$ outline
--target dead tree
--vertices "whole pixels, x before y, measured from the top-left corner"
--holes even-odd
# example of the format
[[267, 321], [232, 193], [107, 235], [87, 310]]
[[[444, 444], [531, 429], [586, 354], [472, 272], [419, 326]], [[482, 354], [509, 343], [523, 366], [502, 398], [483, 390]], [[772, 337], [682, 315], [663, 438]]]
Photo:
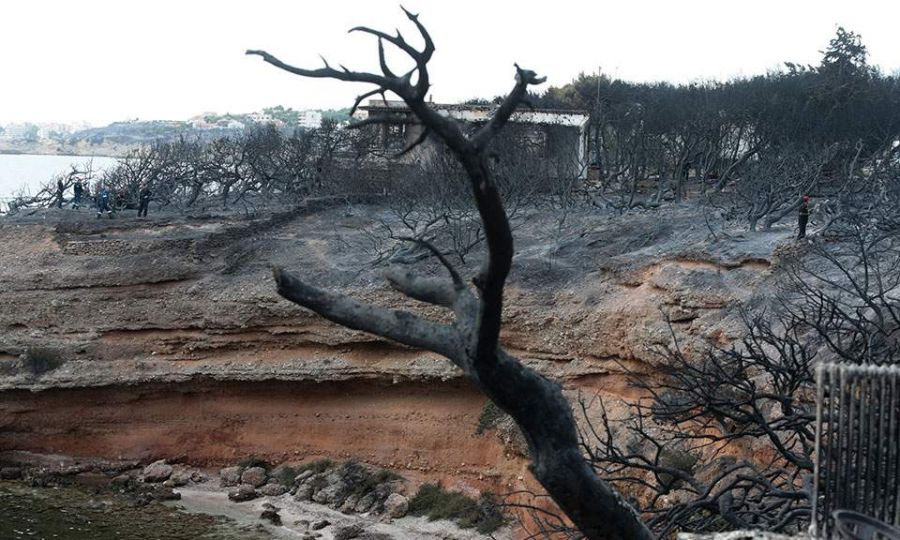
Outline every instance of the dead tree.
[[803, 529], [811, 517], [815, 435], [815, 399], [814, 365], [823, 362], [880, 366], [900, 364], [900, 231], [879, 220], [877, 212], [844, 217], [825, 235], [814, 237], [795, 258], [786, 257], [774, 308], [753, 316], [743, 313], [744, 338], [727, 346], [712, 342], [709, 349], [688, 357], [676, 346], [664, 350], [663, 375], [655, 380], [639, 374], [632, 381], [646, 397], [629, 403], [629, 417], [624, 423], [612, 423], [601, 401], [599, 421], [592, 422], [586, 406], [585, 447], [595, 467], [607, 479], [636, 490], [646, 522], [663, 537], [673, 530], [703, 532], [743, 527], [793, 533]]
[[846, 216], [841, 227], [834, 227], [827, 238], [817, 238], [808, 246], [809, 254], [806, 260], [790, 263], [786, 267], [790, 288], [783, 295], [781, 302], [794, 318], [802, 321], [820, 341], [830, 360], [856, 364], [888, 365], [900, 364], [900, 243], [900, 230], [882, 228], [880, 223], [866, 216]]
[[591, 421], [586, 404], [582, 404], [587, 426], [584, 435], [586, 449], [595, 468], [610, 480], [635, 490], [643, 514], [660, 537], [668, 537], [673, 531], [706, 532], [736, 529], [759, 529], [780, 532], [797, 532], [809, 521], [813, 460], [815, 407], [813, 365], [815, 357], [807, 342], [805, 322], [789, 316], [776, 317], [777, 329], [770, 314], [744, 315], [747, 334], [736, 347], [712, 347], [699, 358], [687, 358], [678, 347], [664, 350], [667, 373], [658, 383], [636, 375], [633, 382], [648, 398], [629, 403], [629, 418], [619, 426], [611, 421], [604, 403], [600, 401], [600, 422]]
[[[516, 84], [486, 124], [468, 136], [457, 123], [431, 109], [425, 100], [430, 84], [427, 66], [435, 49], [432, 39], [416, 15], [403, 10], [425, 41], [422, 51], [411, 46], [398, 31], [395, 36], [363, 26], [350, 30], [377, 36], [380, 74], [332, 68], [326, 61], [320, 69], [305, 69], [292, 66], [264, 51], [252, 50], [246, 53], [260, 56], [269, 64], [303, 77], [325, 78], [373, 84], [375, 88], [357, 97], [353, 110], [366, 98], [391, 92], [402, 98], [426, 129], [400, 153], [408, 152], [430, 136], [437, 136], [459, 160], [468, 177], [485, 236], [488, 259], [470, 286], [437, 249], [432, 250], [451, 276], [445, 280], [420, 276], [403, 269], [388, 270], [387, 278], [392, 287], [411, 298], [452, 310], [456, 319], [450, 324], [438, 323], [408, 312], [368, 304], [306, 284], [300, 277], [279, 268], [273, 269], [279, 295], [343, 326], [381, 336], [415, 348], [431, 350], [448, 358], [492, 400], [515, 419], [526, 437], [532, 457], [531, 472], [585, 536], [591, 539], [649, 539], [653, 536], [619, 494], [593, 473], [581, 453], [573, 413], [558, 384], [523, 366], [498, 344], [505, 282], [510, 271], [513, 254], [513, 238], [504, 205], [489, 166], [488, 146], [526, 97], [529, 86], [545, 81], [533, 72], [516, 66]], [[392, 45], [414, 60], [415, 68], [397, 76], [386, 63], [384, 43]], [[355, 122], [354, 127], [379, 123], [390, 123], [393, 119], [377, 115]]]
[[749, 229], [755, 231], [760, 220], [767, 231], [773, 224], [796, 212], [800, 205], [801, 196], [815, 191], [822, 180], [824, 166], [834, 157], [834, 148], [810, 149], [791, 147], [778, 152], [768, 152], [745, 167], [743, 178], [737, 183], [734, 196], [745, 213]]

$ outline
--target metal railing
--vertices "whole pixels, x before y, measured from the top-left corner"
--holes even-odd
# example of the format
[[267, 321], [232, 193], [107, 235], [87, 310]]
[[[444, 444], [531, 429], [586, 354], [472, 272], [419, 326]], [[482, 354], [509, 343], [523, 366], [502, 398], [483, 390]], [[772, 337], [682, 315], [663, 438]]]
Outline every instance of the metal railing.
[[815, 475], [813, 532], [817, 537], [828, 538], [835, 533], [834, 512], [838, 510], [850, 510], [891, 525], [900, 524], [900, 418], [900, 367], [839, 364], [821, 364], [817, 368], [816, 469]]

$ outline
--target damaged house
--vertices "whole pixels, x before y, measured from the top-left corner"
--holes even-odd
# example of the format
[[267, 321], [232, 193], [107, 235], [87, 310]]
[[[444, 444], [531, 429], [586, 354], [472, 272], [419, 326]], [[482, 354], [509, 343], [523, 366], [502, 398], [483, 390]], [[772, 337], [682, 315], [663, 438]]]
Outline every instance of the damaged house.
[[[588, 167], [588, 140], [587, 127], [589, 116], [585, 110], [547, 110], [522, 108], [512, 115], [502, 135], [492, 143], [498, 160], [507, 160], [506, 166], [514, 165], [518, 170], [535, 176], [552, 177], [586, 178]], [[365, 126], [365, 141], [373, 155], [377, 155], [383, 164], [425, 166], [440, 158], [440, 153], [447, 151], [429, 137], [408, 152], [398, 155], [403, 150], [416, 143], [422, 134], [423, 128], [404, 102], [375, 99], [358, 108], [356, 116], [358, 120], [376, 116], [390, 119], [388, 123]], [[473, 130], [487, 122], [497, 107], [493, 104], [431, 104], [440, 114], [456, 119], [466, 128]]]

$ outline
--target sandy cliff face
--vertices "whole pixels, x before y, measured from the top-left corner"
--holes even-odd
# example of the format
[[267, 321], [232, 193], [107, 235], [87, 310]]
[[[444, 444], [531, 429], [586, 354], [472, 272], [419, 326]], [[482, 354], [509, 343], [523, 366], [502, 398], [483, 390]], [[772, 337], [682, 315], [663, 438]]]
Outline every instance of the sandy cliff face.
[[[239, 216], [97, 220], [90, 214], [53, 211], [0, 224], [0, 448], [75, 454], [149, 458], [184, 456], [206, 463], [222, 463], [244, 455], [354, 458], [427, 476], [463, 479], [473, 485], [508, 483], [524, 474], [523, 462], [494, 435], [474, 435], [484, 400], [448, 361], [336, 326], [277, 297], [270, 275], [272, 263], [291, 268], [317, 284], [342, 290], [362, 300], [414, 309], [441, 319], [448, 314], [412, 303], [388, 289], [371, 263], [370, 232], [385, 213], [375, 206], [288, 210], [252, 220]], [[752, 300], [774, 272], [772, 252], [790, 233], [778, 232], [712, 239], [696, 211], [674, 208], [666, 215], [574, 216], [560, 233], [547, 215], [528, 214], [516, 230], [517, 254], [508, 292], [503, 341], [517, 356], [575, 393], [631, 396], [625, 369], [652, 376], [660, 360], [654, 348], [672, 341], [668, 318], [683, 347], [697, 349], [709, 340], [726, 341], [736, 335], [735, 305]], [[415, 264], [425, 273], [441, 271], [426, 260]]]

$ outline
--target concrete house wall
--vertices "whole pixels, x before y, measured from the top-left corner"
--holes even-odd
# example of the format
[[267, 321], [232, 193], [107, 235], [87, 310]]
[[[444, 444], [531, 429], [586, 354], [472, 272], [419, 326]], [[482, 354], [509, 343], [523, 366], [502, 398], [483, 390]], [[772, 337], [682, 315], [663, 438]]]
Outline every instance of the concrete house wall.
[[[588, 144], [587, 125], [590, 116], [585, 111], [565, 110], [521, 110], [513, 113], [508, 124], [519, 137], [526, 137], [529, 144], [543, 145], [543, 152], [548, 162], [565, 163], [566, 174], [572, 174], [583, 180], [587, 175]], [[390, 151], [399, 151], [416, 140], [422, 132], [423, 128], [402, 101], [384, 101], [378, 99], [370, 101], [357, 112], [357, 118], [362, 119], [372, 116], [386, 116], [396, 119], [397, 123], [369, 126], [373, 132], [372, 143]], [[458, 120], [466, 128], [475, 129], [489, 120], [496, 109], [496, 105], [471, 105], [431, 104], [439, 114]], [[396, 159], [403, 163], [421, 163], [438, 149], [436, 142], [429, 140], [412, 151]]]

